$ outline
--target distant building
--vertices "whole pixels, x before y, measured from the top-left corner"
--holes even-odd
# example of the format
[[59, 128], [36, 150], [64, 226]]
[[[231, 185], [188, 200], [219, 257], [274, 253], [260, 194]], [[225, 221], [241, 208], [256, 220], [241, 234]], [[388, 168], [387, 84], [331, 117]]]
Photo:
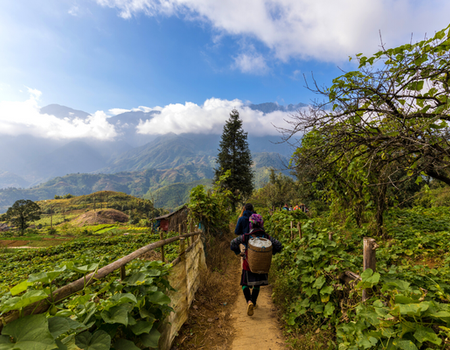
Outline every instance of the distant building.
[[180, 223], [182, 232], [186, 233], [188, 229], [188, 224], [187, 219], [189, 211], [186, 205], [177, 210], [169, 214], [168, 214], [154, 218], [155, 222], [155, 228], [161, 228], [159, 229], [166, 232], [169, 231], [173, 231], [178, 232]]

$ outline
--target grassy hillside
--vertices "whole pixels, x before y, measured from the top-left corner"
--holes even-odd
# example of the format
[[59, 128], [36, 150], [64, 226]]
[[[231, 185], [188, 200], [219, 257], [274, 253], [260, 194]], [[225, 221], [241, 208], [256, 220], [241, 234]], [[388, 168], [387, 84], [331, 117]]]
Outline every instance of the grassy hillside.
[[140, 197], [147, 193], [149, 189], [154, 190], [174, 183], [189, 182], [212, 177], [212, 172], [209, 168], [197, 167], [194, 165], [187, 165], [172, 169], [164, 170], [152, 169], [139, 172], [125, 172], [114, 174], [72, 174], [61, 177], [57, 177], [45, 183], [30, 189], [25, 189], [9, 188], [0, 190], [0, 213], [5, 212], [17, 199], [29, 199], [35, 201], [53, 199], [56, 195], [63, 196], [69, 193], [76, 196], [87, 195], [97, 191], [109, 191], [122, 192], [131, 195]]
[[172, 209], [177, 207], [189, 201], [189, 194], [192, 188], [199, 185], [203, 185], [207, 188], [212, 187], [212, 179], [205, 179], [186, 183], [177, 183], [165, 186], [154, 191], [150, 191], [142, 197], [148, 199], [154, 201], [155, 207]]
[[[17, 199], [29, 199], [35, 201], [53, 199], [55, 195], [63, 196], [69, 193], [76, 196], [86, 195], [99, 191], [110, 191], [121, 192], [138, 197], [155, 198], [157, 207], [174, 208], [186, 202], [191, 188], [199, 184], [209, 185], [214, 175], [214, 163], [209, 156], [199, 156], [187, 162], [180, 154], [180, 158], [172, 159], [172, 164], [183, 164], [166, 169], [151, 169], [128, 172], [121, 172], [113, 174], [71, 174], [54, 178], [40, 185], [28, 189], [10, 188], [0, 189], [0, 213], [5, 212]], [[259, 188], [268, 182], [269, 168], [283, 169], [288, 160], [277, 153], [263, 152], [253, 154], [256, 187]], [[164, 153], [158, 159], [163, 160]]]

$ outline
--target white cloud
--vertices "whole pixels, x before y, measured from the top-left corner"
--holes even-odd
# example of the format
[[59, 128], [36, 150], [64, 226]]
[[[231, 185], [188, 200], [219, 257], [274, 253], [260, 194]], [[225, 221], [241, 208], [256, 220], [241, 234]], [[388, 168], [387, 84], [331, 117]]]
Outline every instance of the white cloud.
[[137, 108], [127, 109], [117, 108], [113, 108], [108, 110], [110, 114], [115, 115], [117, 115], [128, 112], [136, 112], [140, 111], [143, 112], [148, 113], [152, 111], [160, 111], [162, 108], [158, 106], [152, 108], [144, 106], [140, 106]]
[[[290, 58], [311, 59], [333, 62], [345, 60], [351, 55], [361, 52], [369, 55], [379, 50], [379, 42], [378, 31], [382, 33], [384, 42], [389, 46], [395, 46], [410, 40], [410, 34], [414, 33], [417, 40], [421, 39], [426, 31], [430, 35], [448, 25], [448, 14], [450, 10], [450, 2], [446, 0], [432, 0], [421, 2], [411, 0], [237, 0], [96, 0], [100, 5], [119, 9], [120, 17], [129, 18], [139, 13], [143, 13], [149, 16], [165, 15], [170, 16], [181, 16], [189, 20], [199, 20], [209, 23], [221, 33], [255, 39], [267, 46], [276, 58], [284, 61]], [[218, 35], [214, 34], [213, 40], [217, 40]]]
[[4, 101], [0, 102], [0, 134], [15, 135], [28, 134], [39, 137], [56, 139], [93, 138], [108, 140], [113, 139], [117, 134], [114, 127], [106, 121], [108, 117], [103, 111], [98, 111], [84, 120], [77, 118], [71, 120], [58, 118], [52, 115], [44, 114], [39, 113], [40, 107], [38, 104], [38, 100], [41, 94], [39, 90], [27, 88], [30, 95], [29, 100], [18, 102], [14, 102]]
[[299, 80], [301, 78], [302, 72], [301, 70], [295, 70], [292, 72], [291, 79], [294, 80]]
[[283, 127], [288, 126], [284, 121], [291, 113], [279, 111], [269, 113], [265, 115], [259, 111], [252, 110], [240, 100], [236, 99], [232, 101], [212, 98], [205, 101], [203, 105], [198, 105], [189, 101], [184, 104], [171, 104], [166, 106], [161, 109], [161, 113], [156, 115], [150, 120], [142, 121], [137, 128], [137, 132], [143, 134], [166, 134], [172, 132], [178, 134], [186, 133], [209, 134], [222, 134], [224, 123], [229, 117], [230, 112], [235, 108], [239, 111], [240, 117], [243, 121], [243, 127], [245, 131], [252, 135], [258, 136], [279, 134], [274, 126]]
[[108, 110], [112, 115], [118, 115], [124, 113], [129, 112], [132, 110], [128, 109], [117, 108], [113, 108]]
[[234, 60], [235, 62], [234, 67], [240, 70], [245, 73], [258, 74], [262, 74], [266, 73], [269, 69], [263, 56], [259, 54], [252, 53], [250, 54], [241, 54], [235, 57]]

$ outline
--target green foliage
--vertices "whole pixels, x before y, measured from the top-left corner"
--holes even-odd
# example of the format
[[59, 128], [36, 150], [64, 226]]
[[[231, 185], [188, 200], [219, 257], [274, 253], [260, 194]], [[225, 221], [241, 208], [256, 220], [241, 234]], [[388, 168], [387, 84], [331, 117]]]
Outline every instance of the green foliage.
[[[157, 348], [160, 334], [157, 329], [160, 323], [172, 309], [168, 306], [170, 299], [166, 294], [171, 288], [167, 282], [168, 268], [163, 266], [161, 262], [148, 262], [135, 260], [128, 265], [127, 278], [122, 281], [113, 276], [84, 287], [82, 291], [72, 295], [67, 299], [52, 306], [46, 314], [26, 316], [8, 324], [3, 328], [0, 343], [1, 349], [31, 349], [44, 350], [67, 348], [107, 350], [113, 347], [117, 349], [141, 349], [150, 347]], [[19, 310], [37, 301], [47, 298], [54, 288], [53, 284], [62, 276], [70, 271], [87, 274], [98, 269], [98, 264], [78, 266], [72, 261], [50, 271], [30, 275], [28, 279], [15, 286], [1, 299], [0, 310], [3, 314], [9, 311]]]
[[414, 203], [419, 206], [424, 207], [450, 207], [450, 187], [442, 182], [436, 180], [432, 180], [429, 186], [425, 184], [416, 197]]
[[[449, 138], [450, 105], [449, 101], [450, 89], [448, 72], [450, 68], [450, 25], [433, 37], [414, 44], [403, 45], [392, 49], [383, 49], [371, 57], [357, 55], [360, 64], [358, 70], [345, 73], [333, 80], [333, 85], [326, 89], [317, 88], [317, 92], [328, 99], [327, 103], [315, 106], [311, 111], [301, 113], [292, 121], [293, 129], [288, 137], [300, 130], [305, 134], [301, 147], [296, 153], [293, 160], [298, 172], [298, 179], [316, 188], [331, 202], [336, 202], [341, 209], [352, 208], [358, 226], [363, 225], [362, 214], [367, 209], [374, 211], [376, 224], [375, 233], [381, 237], [383, 233], [383, 213], [388, 205], [405, 205], [418, 190], [426, 177], [433, 177], [450, 185]], [[332, 106], [331, 112], [325, 105]]]
[[213, 182], [211, 179], [204, 179], [186, 183], [176, 183], [161, 187], [155, 190], [150, 190], [142, 197], [145, 199], [153, 200], [156, 207], [162, 207], [168, 209], [173, 209], [186, 203], [189, 201], [189, 196], [191, 189], [199, 185], [203, 185], [207, 189], [212, 188]]
[[[247, 135], [242, 128], [243, 123], [239, 116], [239, 112], [234, 109], [230, 114], [230, 118], [226, 121], [220, 143], [219, 153], [217, 156], [217, 163], [218, 167], [215, 171], [214, 182], [220, 182], [222, 188], [231, 192], [232, 196], [230, 198], [233, 209], [240, 199], [245, 199], [249, 197], [253, 191], [254, 186], [253, 181], [254, 174], [251, 168], [252, 164], [252, 160], [250, 151], [248, 147], [247, 139]], [[223, 180], [219, 179], [229, 170], [229, 175]]]
[[[322, 323], [324, 319], [328, 319], [333, 323], [339, 319], [334, 311], [339, 309], [339, 298], [342, 293], [342, 287], [335, 284], [335, 276], [348, 269], [357, 270], [357, 266], [361, 263], [361, 258], [350, 254], [346, 252], [341, 242], [328, 240], [328, 229], [318, 231], [314, 229], [314, 221], [304, 218], [294, 218], [298, 213], [281, 211], [273, 214], [265, 223], [265, 229], [284, 244], [284, 250], [274, 258], [274, 266], [277, 271], [283, 271], [283, 277], [278, 283], [277, 279], [274, 291], [276, 297], [282, 298], [286, 314], [285, 319], [288, 325], [292, 326], [299, 322], [307, 320], [313, 320], [318, 324]], [[294, 240], [290, 242], [290, 222], [296, 219], [302, 221], [303, 236], [300, 240], [296, 231], [294, 235]]]
[[228, 171], [220, 177], [213, 190], [205, 191], [205, 189], [202, 185], [192, 188], [190, 195], [190, 200], [188, 205], [190, 218], [195, 222], [201, 223], [211, 234], [222, 234], [228, 231], [229, 229], [228, 225], [231, 217], [230, 206], [233, 196], [232, 192], [221, 185], [230, 175], [230, 171]]
[[23, 235], [25, 230], [28, 226], [28, 223], [31, 221], [39, 220], [41, 213], [41, 209], [38, 204], [30, 200], [25, 200], [18, 200], [6, 211], [5, 219], [13, 224], [19, 228], [22, 235]]
[[298, 194], [298, 187], [292, 178], [281, 173], [276, 173], [274, 169], [270, 169], [269, 180], [270, 182], [258, 190], [251, 196], [250, 202], [255, 203], [260, 203], [270, 208], [281, 208], [285, 203], [290, 204], [293, 206], [302, 202]]
[[[450, 214], [447, 208], [425, 208], [415, 207], [410, 209], [398, 209], [390, 211], [386, 217], [386, 231], [393, 238], [388, 241], [376, 241], [381, 246], [377, 250], [377, 271], [367, 270], [362, 273], [362, 239], [368, 233], [366, 225], [359, 229], [352, 225], [343, 226], [329, 216], [319, 217], [309, 221], [301, 220], [303, 235], [301, 241], [295, 231], [294, 240], [290, 240], [290, 221], [293, 221], [289, 212], [277, 212], [265, 221], [266, 230], [284, 243], [284, 250], [274, 257], [273, 267], [276, 278], [274, 285], [274, 296], [281, 304], [284, 314], [283, 318], [291, 330], [298, 330], [302, 333], [309, 330], [326, 329], [335, 333], [339, 349], [447, 349], [450, 329], [450, 259], [447, 254], [450, 237]], [[348, 270], [361, 274], [362, 280], [352, 289], [338, 281], [340, 274]], [[373, 288], [373, 296], [364, 303], [360, 303], [363, 288]], [[333, 232], [333, 241], [328, 240], [328, 232]]]
[[[68, 261], [75, 261], [80, 266], [92, 263], [100, 263], [104, 266], [146, 245], [160, 240], [159, 235], [155, 234], [151, 235], [140, 228], [137, 228], [140, 233], [123, 235], [123, 230], [120, 235], [114, 235], [108, 236], [102, 233], [100, 240], [98, 235], [91, 237], [81, 237], [75, 241], [66, 243], [56, 246], [34, 250], [29, 249], [25, 250], [8, 249], [1, 253], [0, 266], [3, 272], [0, 277], [0, 298], [9, 287], [19, 282], [19, 280], [25, 276], [53, 269], [55, 265], [62, 264]], [[171, 261], [177, 257], [178, 253], [176, 245], [172, 244], [165, 247], [165, 253], [167, 261]], [[69, 273], [66, 275], [59, 277], [58, 283], [70, 282], [80, 277], [80, 275]], [[172, 237], [178, 234], [170, 231], [166, 237]], [[135, 228], [129, 227], [125, 232], [134, 232]]]

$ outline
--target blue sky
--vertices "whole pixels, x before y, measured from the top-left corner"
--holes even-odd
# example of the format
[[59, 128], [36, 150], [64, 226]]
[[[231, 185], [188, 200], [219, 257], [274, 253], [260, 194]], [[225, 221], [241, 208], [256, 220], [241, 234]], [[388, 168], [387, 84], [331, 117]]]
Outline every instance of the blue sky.
[[[356, 68], [347, 61], [349, 56], [361, 52], [371, 54], [379, 49], [381, 31], [386, 46], [396, 46], [409, 41], [414, 32], [414, 42], [447, 26], [450, 2], [445, 0], [170, 0], [1, 0], [0, 5], [0, 127], [20, 133], [20, 124], [37, 122], [40, 116], [32, 111], [48, 104], [55, 103], [97, 114], [97, 123], [107, 123], [107, 118], [118, 111], [143, 107], [163, 109], [175, 104], [179, 118], [196, 118], [192, 115], [183, 113], [195, 104], [201, 111], [212, 98], [221, 109], [236, 104], [274, 102], [281, 104], [307, 102], [316, 97], [304, 87], [303, 75], [313, 73], [320, 84], [330, 85], [332, 79], [340, 74], [340, 69], [349, 70]], [[14, 109], [21, 110], [21, 116], [14, 116]], [[114, 135], [106, 124], [107, 135]]]

